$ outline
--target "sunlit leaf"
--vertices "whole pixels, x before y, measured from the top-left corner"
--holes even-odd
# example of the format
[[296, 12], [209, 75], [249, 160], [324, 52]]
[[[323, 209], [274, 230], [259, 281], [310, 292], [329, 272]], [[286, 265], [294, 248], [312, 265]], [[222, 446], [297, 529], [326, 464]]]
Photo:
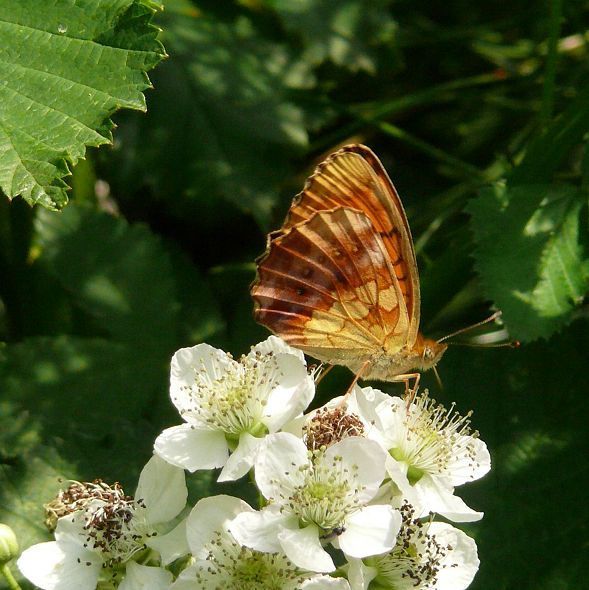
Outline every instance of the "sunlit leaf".
[[0, 0], [0, 34], [6, 41], [0, 45], [0, 76], [4, 82], [0, 85], [0, 188], [10, 198], [20, 195], [31, 204], [39, 204], [50, 209], [62, 208], [67, 201], [65, 177], [69, 172], [69, 166], [83, 157], [87, 146], [97, 146], [111, 142], [111, 114], [121, 108], [146, 110], [142, 91], [150, 86], [146, 73], [162, 59], [163, 49], [156, 39], [157, 29], [149, 24], [156, 4], [142, 0], [97, 0], [78, 2], [71, 0], [59, 0], [49, 3], [40, 3], [33, 0]]

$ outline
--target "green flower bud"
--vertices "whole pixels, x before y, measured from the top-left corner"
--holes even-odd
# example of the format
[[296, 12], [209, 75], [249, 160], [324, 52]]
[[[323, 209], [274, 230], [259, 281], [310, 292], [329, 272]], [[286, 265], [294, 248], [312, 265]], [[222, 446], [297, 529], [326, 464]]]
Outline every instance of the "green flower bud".
[[7, 525], [0, 523], [0, 566], [5, 564], [19, 555], [19, 549], [18, 542], [15, 534], [11, 528]]

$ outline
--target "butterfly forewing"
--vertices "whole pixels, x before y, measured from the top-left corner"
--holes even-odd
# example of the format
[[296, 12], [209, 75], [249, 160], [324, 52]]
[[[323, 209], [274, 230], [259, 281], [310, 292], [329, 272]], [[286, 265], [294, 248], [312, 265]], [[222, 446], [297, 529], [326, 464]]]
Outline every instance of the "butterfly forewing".
[[401, 348], [405, 344], [409, 325], [407, 308], [382, 238], [367, 215], [359, 211], [341, 206], [332, 210], [315, 212], [305, 222], [297, 224], [270, 240], [268, 252], [258, 261], [258, 277], [252, 288], [256, 319], [288, 342], [321, 360], [344, 363], [353, 358], [369, 358], [376, 350]]
[[342, 207], [352, 208], [364, 212], [381, 238], [391, 264], [409, 316], [409, 326], [406, 336], [406, 342], [411, 348], [417, 336], [419, 321], [420, 301], [418, 271], [409, 226], [400, 199], [382, 164], [370, 149], [361, 145], [350, 145], [339, 150], [318, 166], [314, 173], [308, 180], [302, 192], [295, 198], [279, 235], [306, 221], [316, 212]]

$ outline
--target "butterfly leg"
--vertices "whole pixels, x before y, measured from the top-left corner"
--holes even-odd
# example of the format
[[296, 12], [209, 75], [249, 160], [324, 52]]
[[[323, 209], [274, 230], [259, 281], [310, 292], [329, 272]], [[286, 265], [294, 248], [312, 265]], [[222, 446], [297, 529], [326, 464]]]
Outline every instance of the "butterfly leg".
[[347, 390], [341, 402], [337, 407], [345, 407], [348, 399], [352, 392], [356, 384], [361, 377], [364, 372], [370, 367], [371, 361], [367, 359], [362, 365], [354, 377], [354, 378]]
[[[407, 408], [408, 408], [414, 400], [418, 392], [421, 374], [417, 372], [415, 373], [411, 373], [398, 375], [394, 377], [393, 381], [399, 382], [403, 382], [405, 385], [405, 390], [404, 394]], [[414, 379], [413, 387], [410, 387], [410, 379]]]
[[313, 375], [314, 380], [316, 387], [320, 383], [327, 374], [332, 370], [334, 365], [326, 365], [322, 363], [314, 370]]

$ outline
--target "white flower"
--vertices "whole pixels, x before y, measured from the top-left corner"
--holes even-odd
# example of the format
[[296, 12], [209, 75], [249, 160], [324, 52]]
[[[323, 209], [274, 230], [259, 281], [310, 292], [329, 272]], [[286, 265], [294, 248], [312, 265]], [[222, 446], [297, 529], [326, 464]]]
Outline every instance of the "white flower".
[[206, 498], [198, 502], [187, 519], [187, 531], [188, 543], [195, 562], [181, 573], [176, 582], [171, 586], [171, 590], [209, 590], [213, 588], [222, 588], [226, 590], [244, 590], [254, 588], [258, 590], [349, 590], [348, 581], [342, 578], [335, 578], [303, 570], [295, 565], [281, 552], [266, 553], [253, 550], [238, 544], [228, 529], [229, 522], [241, 513], [252, 513], [253, 509], [241, 499], [223, 495]]
[[314, 394], [314, 382], [308, 374], [303, 353], [290, 347], [277, 337], [271, 335], [267, 340], [252, 348], [251, 352], [236, 362], [226, 353], [205, 344], [178, 350], [172, 358], [170, 396], [186, 424], [165, 429], [155, 441], [154, 451], [171, 464], [192, 471], [224, 467], [218, 481], [234, 480], [246, 474], [252, 466], [256, 451], [265, 434], [275, 432], [306, 409]]
[[133, 561], [140, 558], [143, 563], [156, 562], [164, 565], [187, 553], [188, 549], [184, 537], [184, 522], [168, 533], [172, 522], [186, 505], [187, 491], [183, 471], [154, 456], [142, 470], [135, 498], [125, 495], [120, 485], [109, 486], [98, 480], [91, 484], [74, 484], [59, 496], [60, 516], [57, 521], [54, 541], [33, 545], [23, 552], [17, 563], [23, 575], [43, 590], [94, 590], [99, 580], [119, 581], [121, 574], [124, 578], [120, 587], [126, 590], [145, 588], [156, 590], [168, 588], [171, 580], [167, 572], [158, 567], [137, 566]]
[[367, 505], [377, 492], [385, 474], [386, 454], [377, 443], [360, 437], [348, 437], [324, 450], [308, 451], [302, 440], [289, 433], [277, 433], [267, 437], [256, 458], [255, 467], [256, 484], [270, 504], [258, 512], [242, 512], [230, 525], [231, 533], [242, 544], [263, 552], [284, 552], [293, 563], [302, 568], [320, 572], [329, 572], [335, 569], [333, 561], [322, 545], [332, 542], [349, 555], [361, 557], [385, 552], [394, 546], [401, 519], [399, 512], [388, 505]]
[[349, 410], [357, 414], [365, 425], [365, 436], [379, 442], [388, 453], [387, 470], [391, 478], [406, 499], [416, 507], [418, 517], [433, 512], [438, 513], [457, 523], [482, 519], [482, 513], [471, 510], [454, 492], [454, 486], [478, 479], [490, 470], [490, 456], [486, 446], [469, 427], [469, 415], [464, 417], [439, 405], [426, 394], [418, 397], [408, 407], [404, 399], [387, 395], [375, 388], [355, 388], [348, 405]]
[[384, 589], [407, 590], [464, 590], [469, 586], [478, 570], [479, 562], [475, 541], [464, 533], [449, 524], [436, 522], [423, 523], [413, 517], [412, 510], [406, 505], [402, 510], [404, 514], [404, 521], [395, 547], [390, 552], [362, 560], [350, 559], [348, 577], [353, 590], [379, 590]]

